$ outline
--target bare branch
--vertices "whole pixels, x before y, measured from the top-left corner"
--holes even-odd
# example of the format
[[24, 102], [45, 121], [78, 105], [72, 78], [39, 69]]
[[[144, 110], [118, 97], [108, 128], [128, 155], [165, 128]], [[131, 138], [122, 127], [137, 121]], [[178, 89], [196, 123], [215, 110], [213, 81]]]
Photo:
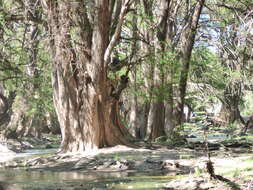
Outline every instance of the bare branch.
[[12, 22], [24, 21], [26, 20], [34, 22], [34, 23], [43, 24], [45, 23], [45, 21], [39, 18], [34, 17], [31, 15], [27, 17], [25, 17], [22, 15], [8, 15], [5, 17], [6, 21], [14, 21]]
[[104, 59], [104, 64], [107, 65], [109, 64], [110, 60], [110, 56], [114, 47], [116, 46], [116, 44], [120, 37], [121, 31], [122, 26], [124, 21], [125, 16], [128, 11], [128, 9], [133, 2], [135, 0], [127, 0], [123, 3], [125, 4], [122, 6], [120, 14], [118, 23], [116, 27], [115, 33], [114, 33], [110, 42], [105, 52]]
[[0, 78], [0, 81], [4, 81], [16, 79], [21, 79], [23, 77], [17, 76], [10, 76], [8, 77]]

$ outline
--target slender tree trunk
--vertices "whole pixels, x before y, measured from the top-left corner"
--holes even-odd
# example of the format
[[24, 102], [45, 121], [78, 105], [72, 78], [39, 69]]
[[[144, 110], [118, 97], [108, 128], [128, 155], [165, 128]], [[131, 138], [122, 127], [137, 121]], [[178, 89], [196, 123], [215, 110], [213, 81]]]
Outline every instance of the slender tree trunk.
[[145, 112], [144, 119], [143, 134], [145, 134], [145, 137], [150, 135], [151, 131], [150, 118], [150, 110], [152, 98], [152, 89], [154, 85], [153, 84], [153, 79], [151, 77], [153, 74], [153, 67], [150, 65], [144, 65], [146, 64], [142, 65], [144, 81], [145, 88], [145, 92], [147, 95], [147, 100], [145, 104]]
[[[140, 119], [141, 121], [142, 114], [140, 111], [138, 103], [138, 97], [137, 93], [139, 89], [138, 90], [137, 77], [137, 69], [136, 67], [132, 69], [131, 76], [131, 80], [133, 91], [131, 99], [131, 104], [129, 122], [133, 136], [134, 136], [138, 139], [142, 138], [141, 137], [141, 124]], [[137, 56], [136, 56], [138, 53], [137, 40], [133, 40], [131, 50], [130, 60], [133, 62], [137, 62]], [[133, 15], [132, 20], [132, 36], [134, 39], [138, 39], [137, 15]], [[137, 2], [135, 2], [134, 5], [137, 6]]]
[[[161, 63], [156, 64], [154, 70], [154, 86], [156, 93], [153, 94], [153, 98], [151, 103], [149, 119], [149, 125], [151, 128], [151, 132], [149, 138], [150, 140], [154, 140], [158, 137], [166, 135], [165, 130], [165, 107], [164, 102], [165, 98], [164, 91], [163, 93], [165, 86], [165, 80], [163, 66]], [[156, 35], [156, 56], [159, 60], [164, 61], [165, 45], [168, 29], [168, 25], [167, 18], [168, 20], [170, 1], [164, 0], [160, 0], [159, 3], [159, 18], [158, 22], [159, 22]]]
[[10, 121], [12, 113], [12, 105], [14, 101], [16, 95], [15, 91], [11, 91], [8, 97], [7, 98], [4, 94], [4, 91], [2, 87], [0, 85], [0, 131], [5, 130], [6, 127]]
[[[143, 65], [142, 63], [141, 68], [143, 72], [141, 73], [142, 77], [144, 80], [144, 89], [146, 96], [146, 101], [144, 104], [144, 111], [142, 128], [141, 132], [143, 137], [144, 138], [149, 136], [151, 132], [150, 118], [149, 116], [152, 96], [152, 89], [154, 86], [153, 76], [154, 72], [154, 66], [153, 62], [154, 56], [153, 58], [154, 52], [153, 43], [154, 39], [154, 35], [155, 33], [153, 28], [147, 28], [148, 24], [144, 25], [140, 29], [143, 34], [143, 36], [145, 40], [145, 42], [141, 42], [141, 51], [146, 55], [150, 55], [145, 59]], [[144, 8], [145, 15], [147, 15], [150, 19], [154, 16], [152, 11], [153, 7], [153, 2], [151, 1], [142, 0], [141, 4]], [[154, 21], [150, 20], [151, 24], [152, 23]]]
[[168, 101], [165, 105], [165, 126], [166, 134], [169, 136], [173, 134], [173, 129], [174, 131], [175, 125], [173, 111], [173, 102], [172, 105], [170, 101]]
[[180, 58], [179, 59], [182, 65], [181, 75], [179, 84], [180, 102], [179, 107], [180, 105], [180, 119], [179, 124], [181, 124], [183, 119], [184, 107], [186, 91], [188, 76], [190, 64], [191, 55], [195, 40], [196, 32], [197, 32], [198, 24], [200, 16], [205, 0], [199, 0], [196, 5], [194, 9], [194, 11], [187, 24], [187, 26], [182, 35], [181, 46]]
[[132, 95], [131, 99], [130, 97], [131, 104], [129, 116], [129, 123], [131, 131], [131, 134], [137, 138], [138, 139], [140, 139], [140, 126], [138, 120], [139, 118], [140, 120], [140, 113], [138, 111], [138, 98], [136, 93], [137, 89], [137, 81], [136, 70], [135, 68], [132, 72], [132, 76], [133, 80], [132, 81], [134, 92]]
[[[28, 62], [26, 69], [26, 73], [29, 78], [34, 79], [36, 79], [34, 81], [38, 78], [38, 58], [39, 36], [40, 33], [38, 24], [36, 23], [31, 22], [29, 28], [30, 33], [29, 31], [27, 38], [27, 47], [29, 59]], [[42, 118], [37, 113], [41, 111], [37, 108], [38, 110], [34, 113], [30, 115], [26, 115], [24, 112], [26, 123], [24, 135], [25, 136], [34, 136], [40, 138], [41, 138], [41, 129], [43, 125]], [[41, 16], [41, 12], [37, 6], [36, 3], [38, 2], [35, 0], [28, 0], [30, 1], [26, 1], [26, 10], [25, 14], [28, 18], [31, 13], [35, 18], [40, 18]], [[36, 91], [39, 87], [39, 86], [38, 82], [33, 82], [34, 83], [28, 83], [27, 86], [28, 90], [29, 88], [29, 93], [28, 93], [24, 96], [21, 98], [28, 99], [30, 98], [28, 97], [34, 97]], [[27, 106], [31, 108], [27, 103]], [[29, 100], [25, 101], [28, 102]]]
[[161, 136], [165, 136], [166, 135], [165, 130], [165, 111], [164, 98], [163, 93], [159, 92], [159, 88], [163, 89], [164, 87], [164, 81], [162, 68], [158, 68], [156, 65], [154, 73], [154, 85], [156, 93], [153, 93], [153, 97], [151, 103], [148, 121], [148, 128], [152, 129], [151, 130], [149, 137], [149, 141], [150, 139], [152, 141]]
[[[174, 68], [173, 62], [169, 62], [168, 65], [169, 65], [166, 73], [168, 73], [167, 77], [165, 78], [166, 82], [167, 96], [165, 103], [165, 126], [166, 134], [169, 136], [173, 135], [173, 131], [176, 126], [175, 118], [174, 113], [174, 98], [173, 100], [174, 94], [174, 90], [173, 85], [174, 81], [174, 71], [173, 66]], [[167, 43], [171, 44], [170, 42]], [[172, 51], [171, 48], [170, 50]]]

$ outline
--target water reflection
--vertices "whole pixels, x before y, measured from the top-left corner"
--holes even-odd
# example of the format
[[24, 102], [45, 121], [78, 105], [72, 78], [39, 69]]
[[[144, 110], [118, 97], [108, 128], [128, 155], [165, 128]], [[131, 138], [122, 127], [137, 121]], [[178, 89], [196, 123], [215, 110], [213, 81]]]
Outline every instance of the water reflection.
[[[153, 187], [155, 190], [157, 186], [158, 183], [160, 188], [164, 183], [168, 181], [168, 178], [166, 178], [165, 174], [159, 173], [150, 172], [144, 173], [139, 173], [135, 171], [114, 172], [90, 171], [85, 170], [83, 171], [79, 170], [62, 172], [56, 171], [35, 170], [15, 169], [2, 169], [0, 172], [0, 181], [9, 182], [7, 183], [15, 184], [23, 190], [57, 190], [55, 189], [64, 190], [72, 190], [91, 189], [95, 188], [102, 189], [129, 189], [129, 187], [135, 189], [144, 189], [142, 188], [149, 189], [146, 187]], [[47, 149], [45, 150], [29, 150], [24, 153], [19, 153], [15, 155], [15, 158], [20, 158], [32, 156], [37, 156], [45, 154], [50, 154], [55, 153], [58, 149]]]
[[1, 181], [10, 182], [8, 183], [16, 184], [24, 190], [36, 190], [40, 189], [47, 190], [59, 189], [64, 190], [73, 189], [92, 189], [93, 187], [105, 189], [111, 188], [122, 189], [126, 189], [130, 186], [137, 187], [134, 189], [137, 189], [145, 184], [146, 189], [148, 186], [153, 187], [157, 186], [158, 183], [160, 188], [164, 183], [168, 182], [168, 177], [160, 174], [155, 177], [150, 173], [121, 172], [110, 172], [76, 171], [64, 172], [42, 171], [32, 171], [18, 170], [12, 169], [14, 170], [0, 170], [0, 177]]
[[67, 180], [78, 180], [89, 181], [97, 179], [114, 178], [118, 178], [125, 177], [129, 176], [127, 172], [114, 172], [110, 173], [106, 172], [63, 172], [41, 171], [35, 171], [15, 170], [10, 170], [6, 171], [4, 170], [0, 170], [0, 179], [6, 181], [12, 182], [37, 181], [37, 180], [42, 181], [52, 181], [52, 180], [57, 182]]
[[3, 181], [16, 184], [20, 187], [31, 187], [29, 186], [38, 187], [51, 187], [55, 186], [64, 187], [71, 185], [73, 186], [73, 185], [90, 182], [102, 181], [107, 179], [124, 178], [128, 176], [128, 172], [114, 172], [110, 173], [106, 172], [64, 172], [42, 171], [32, 171], [18, 170], [12, 169], [14, 170], [0, 170], [0, 177], [1, 181]]

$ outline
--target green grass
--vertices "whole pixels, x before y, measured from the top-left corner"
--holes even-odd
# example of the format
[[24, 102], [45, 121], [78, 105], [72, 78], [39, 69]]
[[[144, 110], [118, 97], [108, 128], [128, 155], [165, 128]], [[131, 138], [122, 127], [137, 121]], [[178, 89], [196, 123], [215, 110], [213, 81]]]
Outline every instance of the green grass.
[[230, 177], [232, 177], [247, 176], [249, 172], [250, 173], [252, 174], [253, 170], [253, 166], [252, 168], [253, 162], [253, 158], [249, 158], [249, 159], [242, 160], [237, 164], [231, 165], [227, 165], [223, 167], [216, 168], [217, 173]]
[[190, 159], [196, 157], [194, 155], [184, 154], [178, 156], [180, 157], [178, 158], [183, 159]]
[[137, 177], [132, 177], [126, 178], [130, 180], [129, 181], [125, 183], [124, 182], [116, 184], [111, 184], [109, 187], [109, 189], [119, 189], [123, 190], [126, 189], [145, 190], [157, 189], [161, 188], [172, 179], [176, 178], [175, 177], [161, 176], [135, 176]]

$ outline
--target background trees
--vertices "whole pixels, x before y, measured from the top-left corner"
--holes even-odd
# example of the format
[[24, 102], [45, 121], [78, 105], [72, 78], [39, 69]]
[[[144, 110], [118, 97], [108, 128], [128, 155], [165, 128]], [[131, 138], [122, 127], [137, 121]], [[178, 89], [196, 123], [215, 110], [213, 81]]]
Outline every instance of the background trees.
[[42, 14], [39, 3], [35, 1], [30, 0], [28, 1], [2, 1], [1, 12], [1, 52], [0, 77], [1, 85], [4, 90], [1, 94], [8, 99], [8, 120], [2, 126], [3, 134], [8, 138], [14, 138], [30, 135], [39, 137], [43, 128], [47, 126], [45, 117], [46, 113], [51, 113], [52, 117], [54, 113], [52, 104], [50, 80], [50, 70], [47, 68], [49, 59], [46, 54], [45, 44], [41, 44], [46, 35], [44, 28], [42, 26]]

